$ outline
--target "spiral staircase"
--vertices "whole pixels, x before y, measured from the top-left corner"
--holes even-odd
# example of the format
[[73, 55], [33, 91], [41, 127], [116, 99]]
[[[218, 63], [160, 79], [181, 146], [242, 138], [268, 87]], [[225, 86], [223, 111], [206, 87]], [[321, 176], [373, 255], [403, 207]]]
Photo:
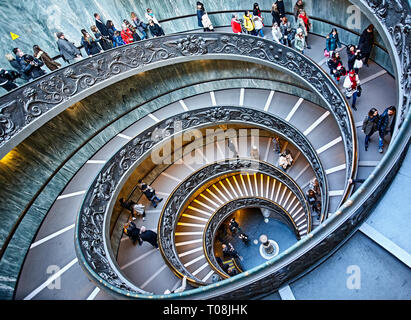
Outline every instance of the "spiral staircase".
[[[363, 143], [362, 121], [371, 106], [407, 105], [405, 81], [409, 75], [397, 73], [395, 78], [374, 62], [360, 71], [364, 96], [357, 101], [357, 111], [351, 111], [342, 94], [342, 85], [336, 85], [329, 76], [322, 52], [324, 37], [310, 34], [311, 50], [306, 50], [307, 61], [297, 53], [273, 42], [244, 35], [233, 36], [227, 27], [218, 27], [212, 35], [189, 32], [146, 41], [100, 54], [38, 80], [1, 98], [2, 115], [7, 115], [22, 103], [26, 112], [25, 124], [18, 128], [17, 122], [2, 120], [2, 165], [11, 171], [2, 178], [11, 182], [16, 171], [23, 178], [6, 193], [12, 202], [20, 192], [26, 192], [29, 200], [18, 216], [4, 247], [0, 265], [1, 297], [5, 299], [217, 299], [240, 298], [291, 299], [363, 299], [388, 297], [374, 288], [401, 288], [388, 296], [395, 299], [409, 299], [410, 261], [407, 211], [403, 210], [395, 217], [386, 217], [392, 189], [398, 190], [409, 177], [409, 109], [398, 108], [397, 129], [388, 149], [382, 154], [378, 154], [376, 136], [366, 153]], [[256, 206], [281, 209], [278, 213], [295, 233], [295, 244], [288, 248], [281, 248], [279, 256], [231, 278], [215, 262], [215, 234], [223, 218], [234, 211], [224, 210], [234, 202], [237, 209], [244, 200], [258, 199]], [[248, 131], [234, 151], [227, 148], [228, 138], [203, 140], [197, 145], [200, 161], [188, 162], [184, 160], [184, 146], [164, 149], [170, 139], [191, 130], [203, 133], [208, 129]], [[146, 205], [146, 220], [137, 219], [136, 224], [158, 232], [159, 251], [146, 242], [136, 247], [122, 232], [122, 226], [131, 216], [117, 204], [120, 196]], [[320, 180], [322, 211], [318, 220], [307, 204], [304, 195], [312, 178]], [[349, 265], [359, 265], [370, 287], [356, 290], [346, 289], [347, 269]], [[280, 137], [281, 152], [289, 148], [294, 158], [293, 165], [285, 172], [278, 169], [278, 153], [273, 149], [272, 137]], [[154, 209], [136, 185], [139, 178], [148, 182], [164, 200]], [[174, 290], [179, 286], [183, 275], [188, 276], [189, 284], [184, 293], [164, 295], [165, 289]], [[162, 164], [155, 164], [149, 154], [157, 147], [165, 150]], [[52, 165], [35, 156], [37, 152], [60, 154], [64, 161], [52, 156]], [[29, 180], [23, 184], [29, 173], [38, 170], [43, 177], [42, 183]], [[363, 1], [355, 1], [366, 13], [376, 9]], [[348, 180], [355, 178], [368, 179], [360, 186], [349, 185]], [[52, 130], [70, 121], [57, 138]], [[393, 45], [396, 67], [407, 62], [399, 59]], [[104, 59], [111, 61], [109, 77], [104, 68]], [[35, 85], [51, 96], [40, 98]], [[49, 141], [50, 151], [35, 141]], [[384, 32], [386, 20], [375, 17]], [[137, 91], [134, 86], [143, 80], [147, 82]], [[214, 273], [223, 279], [217, 283], [212, 282]], [[258, 158], [252, 155], [253, 146], [258, 146]], [[26, 151], [34, 156], [23, 161]], [[59, 93], [51, 94], [55, 88], [65, 88]], [[75, 85], [65, 83], [65, 77], [74, 81]], [[342, 60], [346, 61], [345, 50], [341, 50]], [[112, 93], [101, 89], [115, 87]], [[161, 86], [162, 80], [172, 86]], [[158, 131], [169, 134], [155, 136]]]

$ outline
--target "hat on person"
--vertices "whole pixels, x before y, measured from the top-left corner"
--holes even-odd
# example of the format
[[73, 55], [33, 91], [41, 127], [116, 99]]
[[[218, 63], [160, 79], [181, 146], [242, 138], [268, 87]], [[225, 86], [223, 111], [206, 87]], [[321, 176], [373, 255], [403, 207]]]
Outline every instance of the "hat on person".
[[59, 38], [65, 33], [61, 32], [57, 32], [56, 34], [57, 38]]
[[349, 71], [349, 74], [353, 75], [354, 73], [355, 75], [355, 70], [353, 69]]

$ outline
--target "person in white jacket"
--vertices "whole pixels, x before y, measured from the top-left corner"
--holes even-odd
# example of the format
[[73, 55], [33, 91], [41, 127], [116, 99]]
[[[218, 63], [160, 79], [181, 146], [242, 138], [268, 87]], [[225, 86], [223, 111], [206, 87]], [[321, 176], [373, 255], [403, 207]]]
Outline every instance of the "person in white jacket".
[[280, 28], [277, 22], [275, 22], [272, 27], [272, 32], [273, 40], [278, 43], [281, 43], [281, 40], [283, 36], [281, 32]]
[[205, 12], [202, 17], [202, 22], [204, 29], [204, 31], [214, 31], [214, 28], [210, 19], [207, 13]]
[[350, 100], [351, 97], [353, 97], [352, 106], [351, 104], [352, 109], [357, 110], [356, 105], [357, 98], [360, 92], [361, 92], [360, 81], [359, 77], [356, 73], [354, 69], [352, 69], [346, 77], [344, 81], [343, 87], [346, 89], [345, 94], [347, 99]]
[[147, 8], [146, 10], [145, 17], [147, 20], [148, 25], [151, 19], [152, 20], [153, 20], [155, 24], [159, 25], [161, 27], [160, 23], [158, 21], [154, 15], [152, 10], [151, 8]]
[[256, 14], [253, 18], [254, 23], [255, 27], [256, 34], [264, 38], [263, 27], [263, 22], [262, 18], [257, 15]]

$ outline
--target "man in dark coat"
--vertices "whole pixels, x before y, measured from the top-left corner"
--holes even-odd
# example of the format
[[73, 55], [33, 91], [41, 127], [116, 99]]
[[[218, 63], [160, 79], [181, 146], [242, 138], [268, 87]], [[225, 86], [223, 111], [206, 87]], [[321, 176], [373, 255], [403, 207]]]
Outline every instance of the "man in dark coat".
[[295, 5], [294, 7], [294, 11], [295, 23], [298, 23], [298, 17], [300, 13], [300, 10], [304, 9], [304, 4], [302, 0], [298, 0]]
[[102, 36], [107, 37], [111, 40], [113, 40], [113, 38], [109, 31], [109, 30], [106, 25], [106, 24], [103, 23], [99, 14], [97, 13], [94, 14], [95, 20], [95, 24], [98, 29], [100, 32]]
[[395, 127], [395, 123], [396, 119], [395, 120], [396, 108], [393, 106], [389, 106], [391, 107], [386, 108], [382, 114], [381, 115], [378, 123], [379, 139], [379, 152], [381, 153], [383, 152], [384, 142], [384, 137], [389, 134], [392, 136]]
[[30, 79], [35, 79], [45, 74], [47, 73], [42, 69], [41, 68], [44, 64], [45, 63], [41, 60], [37, 59], [30, 55], [26, 54], [25, 54], [22, 61], [24, 61], [23, 68], [23, 73], [27, 75]]
[[153, 37], [156, 37], [165, 35], [163, 29], [157, 24], [155, 24], [153, 20], [150, 20], [149, 23], [149, 28], [151, 33]]
[[374, 37], [373, 30], [374, 32], [374, 27], [371, 23], [363, 32], [360, 37], [358, 45], [358, 49], [361, 50], [362, 55], [364, 58], [364, 63], [368, 68], [368, 62], [374, 42]]
[[70, 61], [74, 60], [78, 60], [82, 58], [82, 56], [80, 50], [72, 43], [67, 40], [63, 32], [59, 32], [56, 34], [58, 39], [57, 44], [60, 53], [64, 61], [70, 63]]
[[134, 245], [136, 245], [137, 241], [138, 241], [141, 246], [142, 244], [142, 240], [140, 237], [140, 229], [138, 228], [137, 227], [134, 222], [130, 222], [124, 226], [124, 233], [132, 240]]

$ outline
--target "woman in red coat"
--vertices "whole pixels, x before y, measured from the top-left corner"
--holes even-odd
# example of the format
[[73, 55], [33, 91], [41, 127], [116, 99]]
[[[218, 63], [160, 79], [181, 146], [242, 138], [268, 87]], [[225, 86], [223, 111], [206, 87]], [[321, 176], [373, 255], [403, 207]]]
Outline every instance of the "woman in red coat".
[[133, 36], [133, 34], [131, 30], [124, 24], [122, 26], [121, 37], [126, 44], [132, 43], [134, 41]]
[[231, 24], [233, 32], [236, 33], [242, 33], [242, 31], [241, 22], [239, 20], [237, 15], [233, 15], [231, 20]]

